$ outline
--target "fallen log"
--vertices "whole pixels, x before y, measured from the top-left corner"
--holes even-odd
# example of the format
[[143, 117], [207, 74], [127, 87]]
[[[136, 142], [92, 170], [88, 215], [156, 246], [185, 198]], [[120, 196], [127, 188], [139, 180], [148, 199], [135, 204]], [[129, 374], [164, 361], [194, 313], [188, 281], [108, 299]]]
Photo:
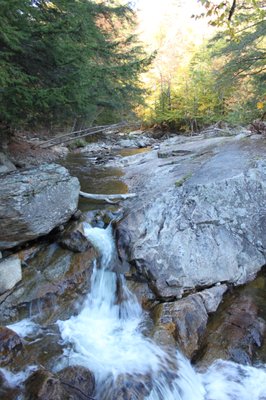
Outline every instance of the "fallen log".
[[135, 193], [127, 194], [93, 194], [80, 191], [80, 196], [91, 200], [94, 200], [106, 202], [112, 204], [114, 204], [120, 201], [121, 200], [126, 200], [126, 199], [135, 197], [136, 195]]

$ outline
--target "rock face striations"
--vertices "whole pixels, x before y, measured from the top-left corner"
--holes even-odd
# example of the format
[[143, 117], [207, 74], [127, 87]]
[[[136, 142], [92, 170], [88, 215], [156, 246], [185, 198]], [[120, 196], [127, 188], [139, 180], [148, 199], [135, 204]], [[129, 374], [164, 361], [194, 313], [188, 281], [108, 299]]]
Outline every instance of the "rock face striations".
[[69, 172], [63, 167], [56, 164], [45, 164], [38, 167], [28, 169], [21, 171], [14, 171], [0, 176], [0, 250], [11, 248], [28, 241], [47, 234], [57, 226], [68, 221], [71, 216], [77, 209], [80, 185], [77, 178], [70, 176]]
[[253, 278], [265, 263], [266, 235], [266, 181], [265, 138], [257, 135], [248, 136], [242, 134], [234, 137], [220, 137], [206, 138], [199, 136], [192, 138], [179, 137], [171, 138], [164, 142], [159, 150], [137, 156], [129, 161], [124, 161], [126, 182], [131, 185], [130, 189], [139, 192], [135, 205], [120, 224], [119, 229], [121, 240], [126, 248], [131, 263], [135, 268], [134, 274], [145, 280], [157, 297], [167, 301], [181, 298], [183, 294], [197, 289], [211, 287], [219, 283], [242, 284]]

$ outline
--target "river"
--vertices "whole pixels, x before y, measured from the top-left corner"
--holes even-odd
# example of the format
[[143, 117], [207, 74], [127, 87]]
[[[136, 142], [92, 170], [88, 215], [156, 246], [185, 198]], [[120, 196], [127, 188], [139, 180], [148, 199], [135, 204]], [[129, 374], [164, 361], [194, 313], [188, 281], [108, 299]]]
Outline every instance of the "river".
[[[96, 380], [95, 400], [139, 400], [143, 399], [150, 400], [266, 400], [266, 367], [263, 352], [260, 361], [256, 366], [246, 366], [227, 361], [217, 360], [205, 370], [200, 372], [175, 348], [161, 348], [147, 336], [146, 329], [147, 313], [143, 311], [134, 294], [129, 290], [124, 276], [111, 271], [110, 267], [115, 257], [116, 248], [111, 225], [105, 228], [94, 227], [85, 222], [85, 234], [98, 250], [101, 255], [99, 264], [95, 264], [91, 278], [91, 290], [78, 306], [78, 311], [68, 319], [59, 319], [54, 326], [54, 332], [60, 329], [58, 339], [64, 351], [53, 359], [52, 368], [54, 373], [69, 365], [81, 365], [87, 367], [94, 373]], [[83, 190], [100, 193], [126, 193], [127, 187], [122, 180], [122, 172], [116, 169], [112, 170], [97, 166], [91, 166], [91, 162], [86, 155], [76, 155], [69, 158], [67, 162], [72, 173], [79, 176]], [[9, 327], [33, 341], [38, 337], [41, 327], [31, 318]], [[14, 374], [7, 369], [1, 371], [12, 385], [18, 385], [38, 366], [32, 365], [25, 371]], [[85, 201], [80, 205], [84, 213], [99, 209], [99, 205], [89, 203]], [[256, 284], [252, 283], [249, 290], [254, 290], [254, 297], [258, 294]], [[265, 274], [260, 279], [260, 285], [265, 289]]]

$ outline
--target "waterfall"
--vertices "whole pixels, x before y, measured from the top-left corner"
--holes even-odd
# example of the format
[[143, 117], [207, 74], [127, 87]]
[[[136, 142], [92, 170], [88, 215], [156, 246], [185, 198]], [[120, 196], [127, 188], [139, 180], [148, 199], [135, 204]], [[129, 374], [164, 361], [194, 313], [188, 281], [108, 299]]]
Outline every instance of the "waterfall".
[[[101, 254], [101, 264], [99, 269], [95, 264], [91, 280], [91, 291], [88, 295], [79, 314], [65, 321], [57, 321], [62, 339], [66, 347], [65, 354], [58, 368], [62, 368], [65, 364], [82, 365], [94, 371], [97, 383], [96, 398], [100, 400], [116, 399], [112, 394], [117, 386], [117, 380], [128, 377], [134, 381], [139, 382], [139, 386], [146, 390], [145, 399], [150, 400], [266, 400], [266, 366], [258, 368], [239, 365], [232, 362], [218, 360], [204, 373], [198, 373], [181, 353], [172, 349], [167, 352], [142, 334], [142, 330], [144, 314], [134, 294], [130, 292], [126, 285], [124, 277], [113, 272], [108, 269], [114, 255], [115, 249], [111, 225], [107, 229], [93, 228], [86, 224], [85, 234]], [[138, 390], [134, 389], [134, 395], [131, 399], [144, 399], [143, 395], [138, 394]], [[120, 292], [118, 297], [118, 287]]]

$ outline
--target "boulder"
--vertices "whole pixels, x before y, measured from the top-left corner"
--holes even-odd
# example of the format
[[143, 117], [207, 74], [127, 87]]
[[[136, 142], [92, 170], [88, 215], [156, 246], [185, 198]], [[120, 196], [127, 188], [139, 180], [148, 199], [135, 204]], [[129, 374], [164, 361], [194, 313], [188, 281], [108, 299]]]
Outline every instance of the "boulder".
[[226, 360], [230, 360], [240, 364], [247, 364], [251, 365], [256, 351], [262, 344], [266, 329], [266, 321], [259, 316], [259, 310], [254, 298], [247, 293], [246, 292], [234, 299], [230, 300], [229, 304], [227, 303], [222, 311], [219, 315], [215, 316], [209, 327], [203, 340], [201, 348], [195, 359], [199, 367], [205, 367], [214, 362], [217, 358]]
[[59, 318], [68, 318], [74, 311], [74, 301], [85, 292], [86, 294], [90, 287], [90, 279], [92, 272], [95, 258], [98, 256], [92, 247], [83, 253], [74, 253], [71, 251], [62, 249], [56, 244], [44, 245], [38, 249], [34, 247], [32, 251], [24, 251], [19, 254], [22, 258], [23, 268], [23, 280], [11, 291], [5, 293], [0, 296], [0, 323], [8, 323], [16, 319], [20, 319], [36, 314], [41, 314], [45, 321], [48, 319], [53, 322]]
[[10, 329], [6, 327], [0, 327], [0, 365], [1, 367], [5, 366], [10, 362], [12, 361], [15, 355], [16, 355], [22, 350], [23, 346], [22, 342], [20, 338], [15, 332]]
[[90, 370], [80, 366], [73, 366], [64, 369], [57, 374], [53, 374], [46, 370], [39, 370], [33, 373], [25, 382], [25, 400], [86, 400], [91, 399], [95, 388], [95, 379]]
[[60, 246], [73, 252], [81, 253], [86, 251], [90, 249], [92, 246], [91, 244], [85, 236], [83, 232], [83, 229], [82, 224], [72, 224], [72, 226], [66, 231], [62, 233], [59, 237], [57, 241]]
[[71, 176], [65, 168], [55, 164], [45, 164], [38, 167], [13, 172], [0, 176], [0, 250], [10, 248], [47, 234], [52, 231], [55, 227], [66, 222], [77, 209], [80, 185], [78, 179]]
[[222, 285], [214, 288], [207, 289], [199, 293], [187, 296], [186, 298], [177, 301], [164, 303], [157, 305], [154, 310], [155, 327], [153, 335], [154, 339], [161, 345], [171, 345], [177, 344], [179, 348], [190, 360], [199, 348], [200, 342], [205, 332], [208, 320], [208, 313], [214, 312], [218, 307], [222, 299], [224, 293], [227, 289], [226, 285]]
[[64, 389], [60, 383], [60, 380], [54, 375], [50, 372], [45, 370], [38, 370], [31, 375], [25, 382], [25, 400], [60, 400], [64, 399], [66, 400], [70, 400], [64, 391]]
[[[265, 229], [266, 219], [265, 209], [266, 185], [265, 141], [260, 135], [241, 138], [236, 137], [218, 137], [205, 139], [201, 136], [193, 138], [171, 138], [161, 146], [161, 151], [169, 151], [172, 155], [166, 160], [158, 158], [155, 150], [141, 156], [139, 164], [124, 166], [124, 178], [131, 191], [137, 192], [138, 198], [131, 203], [131, 209], [120, 223], [118, 229], [124, 237], [123, 242], [129, 260], [139, 276], [147, 282], [159, 300], [170, 300], [180, 298], [186, 293], [196, 289], [214, 286], [221, 281], [239, 285], [251, 280], [266, 262], [266, 233]], [[145, 162], [145, 168], [140, 164]], [[185, 157], [178, 156], [186, 153]]]
[[95, 378], [92, 372], [88, 369], [84, 367], [80, 366], [70, 366], [60, 371], [57, 375], [59, 377], [61, 384], [66, 392], [70, 396], [71, 400], [86, 400], [90, 399], [93, 394], [95, 390]]
[[15, 256], [14, 256], [3, 259], [1, 259], [0, 264], [0, 294], [1, 294], [13, 288], [22, 278], [21, 262], [19, 258]]

